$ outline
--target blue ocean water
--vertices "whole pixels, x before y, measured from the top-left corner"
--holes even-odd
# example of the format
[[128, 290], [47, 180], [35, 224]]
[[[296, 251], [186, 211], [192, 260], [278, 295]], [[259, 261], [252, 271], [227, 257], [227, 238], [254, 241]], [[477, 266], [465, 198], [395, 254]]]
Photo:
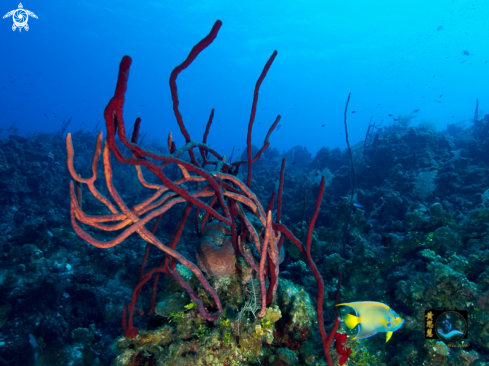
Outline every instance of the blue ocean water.
[[[349, 120], [352, 143], [363, 138], [370, 118], [388, 125], [393, 118], [420, 109], [413, 123], [429, 118], [441, 127], [468, 119], [472, 114], [476, 98], [481, 98], [488, 82], [489, 52], [486, 46], [489, 4], [483, 1], [391, 1], [281, 1], [257, 2], [208, 1], [116, 2], [77, 1], [23, 2], [24, 7], [39, 16], [28, 20], [29, 31], [11, 31], [12, 17], [1, 20], [0, 123], [4, 126], [13, 123], [23, 131], [52, 131], [58, 128], [61, 120], [73, 117], [71, 129], [82, 127], [90, 131], [102, 117], [102, 111], [114, 89], [118, 64], [124, 54], [133, 58], [126, 108], [127, 120], [142, 117], [144, 130], [164, 140], [169, 132], [178, 130], [171, 109], [168, 81], [170, 71], [186, 57], [191, 47], [205, 35], [218, 18], [224, 22], [216, 40], [178, 80], [182, 112], [191, 136], [201, 138], [210, 109], [216, 108], [216, 119], [209, 142], [227, 155], [234, 145], [243, 148], [254, 85], [268, 57], [277, 49], [278, 56], [262, 88], [253, 141], [260, 144], [277, 113], [282, 115], [282, 128], [273, 135], [272, 143], [280, 150], [303, 144], [313, 153], [323, 146], [344, 147], [343, 111], [348, 93], [352, 91]], [[4, 1], [2, 14], [17, 8], [19, 3]]]

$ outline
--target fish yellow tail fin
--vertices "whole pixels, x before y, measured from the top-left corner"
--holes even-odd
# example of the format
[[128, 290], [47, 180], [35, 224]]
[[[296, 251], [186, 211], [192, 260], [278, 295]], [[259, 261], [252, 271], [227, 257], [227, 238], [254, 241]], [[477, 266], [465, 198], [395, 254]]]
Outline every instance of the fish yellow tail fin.
[[347, 328], [352, 329], [359, 323], [359, 319], [358, 317], [351, 314], [347, 314], [345, 318], [345, 324], [349, 327]]

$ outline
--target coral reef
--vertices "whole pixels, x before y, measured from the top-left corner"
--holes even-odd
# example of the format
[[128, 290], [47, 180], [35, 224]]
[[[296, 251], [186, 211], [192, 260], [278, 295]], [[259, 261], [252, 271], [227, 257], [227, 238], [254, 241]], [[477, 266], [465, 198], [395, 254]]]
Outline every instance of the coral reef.
[[[487, 153], [489, 118], [476, 119], [469, 127], [449, 125], [445, 131], [433, 131], [427, 123], [414, 127], [409, 115], [396, 125], [371, 128], [367, 140], [351, 147], [357, 175], [357, 191], [350, 203], [350, 151], [324, 147], [314, 157], [301, 145], [285, 152], [248, 145], [253, 160], [260, 153], [262, 158], [253, 163], [251, 173], [235, 168], [248, 162], [248, 150], [240, 161], [227, 161], [210, 151], [191, 158], [190, 147], [180, 154], [172, 139], [165, 147], [155, 141], [132, 141], [120, 127], [114, 131], [104, 164], [93, 160], [93, 150], [103, 153], [102, 139], [92, 132], [76, 131], [69, 136], [77, 154], [70, 157], [80, 177], [100, 176], [111, 164], [111, 185], [95, 183], [94, 188], [109, 200], [116, 191], [126, 207], [132, 208], [148, 200], [162, 187], [162, 182], [150, 176], [150, 169], [141, 167], [141, 175], [152, 188], [142, 187], [135, 166], [115, 163], [114, 151], [120, 151], [122, 158], [140, 160], [147, 151], [175, 157], [179, 164], [159, 160], [160, 170], [171, 183], [193, 177], [177, 186], [183, 189], [175, 196], [160, 195], [169, 199], [185, 197], [159, 217], [159, 213], [148, 221], [149, 233], [181, 256], [179, 262], [146, 244], [149, 236], [126, 236], [123, 243], [103, 250], [88, 244], [72, 228], [70, 209], [79, 221], [83, 212], [97, 218], [114, 215], [103, 202], [88, 194], [79, 195], [75, 184], [70, 194], [70, 175], [64, 161], [68, 159], [63, 133], [18, 135], [13, 131], [0, 137], [0, 364], [5, 365], [188, 365], [326, 365], [318, 314], [324, 327], [331, 330], [338, 316], [333, 309], [339, 295], [342, 302], [368, 300], [388, 303], [406, 322], [387, 344], [379, 335], [358, 342], [351, 339], [355, 333], [341, 322], [330, 348], [332, 363], [347, 365], [466, 365], [481, 366], [489, 364], [489, 157]], [[467, 309], [469, 318], [468, 339], [455, 342], [425, 340], [424, 311], [430, 309]], [[102, 246], [124, 231], [111, 232], [80, 222], [79, 226]], [[210, 239], [212, 246], [198, 254], [198, 243], [204, 243], [211, 225], [222, 225], [221, 237]], [[121, 313], [124, 308], [127, 332], [129, 312], [134, 311], [133, 326], [140, 331], [121, 335]], [[216, 174], [201, 175], [193, 160], [200, 166], [206, 162]], [[322, 277], [324, 288], [319, 292], [311, 259]], [[173, 276], [163, 276], [155, 283], [158, 268], [166, 268]], [[126, 226], [134, 230], [146, 212]], [[217, 249], [227, 247], [228, 253], [214, 258]], [[273, 237], [271, 246], [264, 246], [266, 234]], [[109, 224], [89, 218], [90, 223], [104, 226]], [[199, 307], [215, 317], [208, 321]], [[206, 197], [194, 197], [198, 192], [213, 193]], [[224, 207], [215, 193], [222, 190]], [[206, 149], [205, 141], [193, 147]], [[147, 161], [155, 164], [156, 157], [146, 157]], [[318, 299], [325, 296], [318, 313]], [[116, 132], [127, 140], [115, 139]], [[199, 207], [187, 205], [192, 199]], [[221, 174], [233, 175], [228, 181]], [[322, 205], [316, 205], [322, 193]]]

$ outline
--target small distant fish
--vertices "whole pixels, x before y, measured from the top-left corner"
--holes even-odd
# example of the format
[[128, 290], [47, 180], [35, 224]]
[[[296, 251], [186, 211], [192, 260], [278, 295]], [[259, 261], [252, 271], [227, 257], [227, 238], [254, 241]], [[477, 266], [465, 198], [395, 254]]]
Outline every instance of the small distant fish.
[[444, 96], [442, 95], [439, 96], [440, 98]]
[[467, 60], [466, 59], [462, 61], [461, 64], [465, 63]]
[[394, 121], [399, 121], [399, 118], [393, 118]]
[[437, 31], [439, 31], [443, 29], [443, 26], [438, 26]]
[[388, 116], [392, 117], [393, 115], [392, 114], [388, 114]]
[[352, 111], [351, 113], [356, 113], [356, 111]]
[[44, 116], [48, 117], [45, 113]]
[[297, 162], [293, 162], [292, 165], [295, 165], [296, 163]]
[[141, 104], [141, 107], [145, 107], [145, 105]]
[[364, 206], [363, 206], [359, 203], [355, 202], [354, 204], [353, 202], [353, 206], [357, 207], [358, 208], [364, 208]]
[[278, 131], [281, 127], [281, 125], [278, 125], [277, 130]]
[[320, 127], [324, 127], [326, 125], [324, 124]]
[[412, 111], [414, 112], [412, 113], [416, 113], [420, 111], [419, 109], [416, 109]]
[[463, 50], [462, 53], [463, 55], [468, 56], [470, 55], [469, 51], [465, 50]]
[[354, 310], [356, 315], [348, 314], [346, 315], [345, 322], [349, 329], [352, 329], [359, 325], [357, 334], [353, 339], [355, 340], [369, 337], [381, 332], [386, 332], [386, 343], [390, 339], [394, 331], [399, 330], [404, 323], [404, 320], [392, 309], [383, 303], [370, 301], [365, 301], [363, 302], [356, 302], [339, 304], [335, 306], [348, 306]]
[[315, 175], [317, 177], [319, 174], [317, 171]]

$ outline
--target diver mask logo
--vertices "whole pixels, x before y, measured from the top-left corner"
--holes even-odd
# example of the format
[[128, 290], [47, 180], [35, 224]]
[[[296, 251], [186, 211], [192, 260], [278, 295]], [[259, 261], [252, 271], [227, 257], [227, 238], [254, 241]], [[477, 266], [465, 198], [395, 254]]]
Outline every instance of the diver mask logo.
[[27, 23], [28, 21], [29, 16], [31, 16], [37, 19], [38, 18], [33, 12], [23, 9], [23, 5], [19, 2], [18, 9], [13, 10], [9, 12], [5, 15], [4, 14], [3, 19], [12, 16], [13, 21], [12, 30], [15, 31], [18, 27], [19, 33], [23, 27], [27, 32], [29, 29], [29, 27]]

